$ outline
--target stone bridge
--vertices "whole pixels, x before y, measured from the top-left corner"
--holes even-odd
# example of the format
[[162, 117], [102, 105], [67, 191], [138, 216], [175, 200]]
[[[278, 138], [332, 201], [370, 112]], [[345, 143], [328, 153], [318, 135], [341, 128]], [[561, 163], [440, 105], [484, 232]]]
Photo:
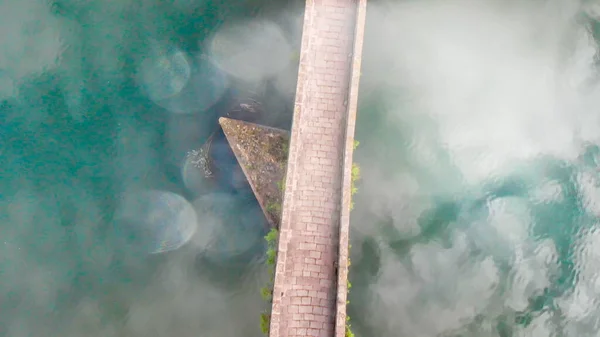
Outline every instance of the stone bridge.
[[300, 62], [282, 209], [270, 328], [270, 337], [315, 336], [324, 337], [345, 336], [347, 287], [351, 171], [358, 89], [367, 0], [306, 0]]

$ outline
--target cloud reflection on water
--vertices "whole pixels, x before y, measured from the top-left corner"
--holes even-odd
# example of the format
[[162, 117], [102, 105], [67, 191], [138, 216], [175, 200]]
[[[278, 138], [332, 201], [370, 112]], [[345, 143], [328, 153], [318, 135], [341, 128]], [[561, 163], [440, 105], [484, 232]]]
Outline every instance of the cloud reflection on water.
[[[358, 333], [382, 336], [595, 336], [598, 321], [595, 309], [600, 293], [595, 286], [595, 256], [588, 242], [592, 241], [599, 221], [596, 209], [598, 168], [593, 158], [600, 143], [596, 65], [597, 45], [591, 28], [598, 23], [582, 14], [582, 3], [575, 1], [435, 1], [401, 2], [375, 2], [369, 7], [361, 83], [361, 106], [356, 138], [362, 142], [355, 157], [361, 166], [362, 177], [353, 214], [353, 283], [350, 311]], [[374, 271], [367, 265], [380, 265]]]

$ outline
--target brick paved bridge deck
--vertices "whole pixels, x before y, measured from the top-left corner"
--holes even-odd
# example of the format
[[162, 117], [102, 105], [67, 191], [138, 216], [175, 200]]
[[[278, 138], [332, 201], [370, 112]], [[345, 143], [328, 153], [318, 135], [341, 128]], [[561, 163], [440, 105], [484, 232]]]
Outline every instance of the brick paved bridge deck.
[[282, 214], [270, 328], [270, 337], [314, 336], [327, 337], [343, 337], [345, 329], [348, 261], [348, 239], [350, 192], [350, 179], [358, 87], [366, 5], [366, 0], [306, 0], [300, 63]]

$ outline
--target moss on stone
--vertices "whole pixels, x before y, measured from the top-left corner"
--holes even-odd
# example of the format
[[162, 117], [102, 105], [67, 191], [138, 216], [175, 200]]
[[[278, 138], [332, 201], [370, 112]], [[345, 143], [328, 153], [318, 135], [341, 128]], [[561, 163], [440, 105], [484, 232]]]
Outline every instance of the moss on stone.
[[219, 122], [235, 156], [247, 179], [271, 227], [279, 228], [281, 214], [283, 189], [281, 183], [284, 179], [287, 166], [287, 159], [289, 148], [290, 133], [288, 131], [228, 118], [222, 117]]

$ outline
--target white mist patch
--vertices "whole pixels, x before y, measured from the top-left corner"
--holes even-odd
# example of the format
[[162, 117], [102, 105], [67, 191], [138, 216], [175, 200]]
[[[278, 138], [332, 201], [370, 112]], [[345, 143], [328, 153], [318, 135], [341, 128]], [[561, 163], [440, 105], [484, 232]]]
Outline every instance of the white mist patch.
[[600, 217], [600, 181], [597, 172], [582, 171], [578, 174], [577, 179], [577, 185], [579, 189], [583, 203], [582, 207], [596, 217]]
[[537, 295], [542, 294], [545, 289], [551, 286], [550, 278], [554, 275], [556, 263], [556, 253], [554, 245], [552, 241], [548, 240], [543, 242], [537, 243], [539, 247], [532, 251], [532, 245], [517, 247], [514, 251], [514, 257], [512, 261], [512, 269], [509, 286], [505, 299], [505, 305], [515, 311], [526, 311], [528, 308], [529, 300]]
[[516, 331], [516, 336], [523, 337], [539, 337], [556, 336], [556, 332], [559, 326], [556, 321], [553, 317], [551, 313], [545, 312], [540, 315], [532, 320], [531, 324], [524, 328]]
[[188, 152], [200, 148], [206, 140], [207, 133], [212, 131], [206, 124], [204, 120], [196, 115], [180, 114], [170, 114], [166, 122], [165, 135], [165, 143], [164, 145], [168, 152], [165, 156], [165, 161], [182, 168], [185, 167]]
[[134, 336], [164, 336], [173, 333], [184, 336], [196, 335], [199, 331], [205, 332], [218, 331], [220, 325], [222, 330], [227, 330], [228, 323], [223, 327], [222, 319], [228, 312], [223, 304], [223, 296], [214, 289], [205, 285], [196, 289], [189, 289], [185, 294], [180, 291], [174, 294], [163, 294], [152, 301], [141, 301], [131, 306], [125, 327], [125, 331]]
[[1, 71], [0, 72], [0, 101], [13, 97], [17, 96], [18, 91], [16, 85], [15, 81], [12, 78], [7, 72]]
[[390, 314], [385, 319], [386, 331], [395, 331], [396, 335], [429, 336], [436, 336], [442, 333], [459, 329], [464, 323], [473, 319], [484, 311], [492, 297], [499, 282], [498, 269], [489, 257], [478, 261], [468, 260], [468, 245], [464, 234], [456, 234], [455, 245], [449, 248], [443, 248], [436, 244], [415, 245], [411, 251], [410, 265], [396, 261], [383, 261], [386, 266], [376, 286], [378, 309]]
[[564, 192], [562, 187], [558, 181], [554, 180], [547, 180], [544, 181], [532, 191], [531, 199], [535, 203], [541, 203], [560, 202], [564, 200]]
[[[363, 184], [360, 189], [362, 194], [377, 196], [379, 202], [369, 203], [369, 211], [375, 214], [383, 215], [388, 218], [394, 220], [394, 226], [401, 238], [406, 239], [414, 238], [421, 233], [421, 228], [419, 227], [418, 220], [422, 212], [428, 209], [432, 206], [430, 200], [423, 198], [419, 193], [420, 186], [414, 177], [404, 171], [391, 179], [386, 180], [384, 184]], [[367, 221], [353, 230], [358, 234], [369, 236], [377, 235], [378, 224]], [[383, 174], [377, 167], [371, 170], [361, 171], [362, 181], [377, 181]], [[399, 190], [398, 186], [403, 186]], [[356, 196], [360, 197], [360, 193]]]
[[[450, 153], [454, 162], [469, 182], [479, 182], [509, 168], [514, 162], [534, 158], [540, 155], [554, 155], [568, 160], [576, 157], [581, 141], [598, 139], [600, 127], [596, 128], [596, 135], [586, 132], [591, 139], [581, 139], [580, 129], [594, 127], [584, 122], [592, 113], [576, 109], [577, 99], [582, 97], [579, 91], [592, 70], [596, 49], [585, 27], [571, 25], [573, 10], [569, 7], [556, 14], [553, 3], [545, 7], [509, 5], [501, 6], [494, 2], [456, 1], [444, 2], [432, 1], [424, 3], [411, 3], [386, 8], [386, 13], [377, 13], [383, 17], [387, 16], [383, 23], [373, 23], [381, 28], [381, 42], [389, 43], [381, 51], [384, 62], [371, 66], [386, 82], [395, 81], [408, 87], [421, 113], [428, 114], [437, 127], [440, 144]], [[565, 50], [565, 43], [576, 40], [573, 51]], [[408, 122], [399, 114], [397, 121]]]
[[[41, 335], [43, 328], [52, 330], [53, 322], [48, 317], [59, 311], [63, 303], [63, 294], [70, 292], [73, 271], [77, 269], [79, 256], [64, 247], [71, 236], [61, 218], [60, 201], [55, 197], [70, 191], [57, 183], [51, 190], [42, 191], [32, 182], [21, 179], [19, 192], [5, 194], [0, 203], [0, 265], [2, 276], [2, 287], [0, 287], [0, 307], [3, 313], [1, 323], [7, 336]], [[79, 226], [93, 225], [79, 220], [71, 229], [79, 231]], [[94, 212], [93, 206], [88, 204], [90, 213]]]
[[258, 205], [254, 206], [225, 193], [214, 193], [201, 196], [192, 203], [198, 215], [198, 221], [199, 230], [197, 235], [192, 239], [192, 243], [202, 251], [209, 260], [217, 261], [240, 256], [257, 246], [263, 240], [261, 230], [264, 226], [264, 216]]
[[488, 208], [489, 212], [488, 219], [488, 224], [497, 234], [502, 241], [505, 241], [510, 250], [516, 248], [525, 243], [529, 236], [529, 230], [531, 223], [529, 210], [527, 207], [527, 200], [523, 198], [509, 197], [511, 198], [497, 198], [488, 203]]
[[116, 223], [122, 233], [131, 236], [134, 245], [140, 246], [133, 249], [140, 249], [149, 253], [162, 253], [178, 249], [188, 242], [197, 231], [197, 217], [194, 209], [190, 203], [180, 195], [168, 191], [148, 190], [139, 192], [133, 192], [125, 194], [115, 214]]
[[[523, 2], [454, 0], [432, 1], [372, 5], [369, 9], [361, 89], [369, 94], [362, 117], [375, 110], [380, 114], [365, 118], [357, 125], [375, 128], [376, 137], [364, 134], [357, 155], [362, 175], [357, 200], [366, 199], [354, 212], [357, 234], [368, 236], [377, 232], [388, 217], [402, 237], [397, 242], [380, 232], [380, 245], [391, 247], [382, 250], [380, 274], [368, 290], [375, 297], [366, 312], [388, 312], [390, 316], [373, 320], [379, 336], [549, 336], [590, 336], [599, 323], [597, 310], [600, 286], [597, 270], [594, 227], [600, 214], [600, 184], [596, 167], [581, 170], [583, 154], [600, 143], [600, 90], [596, 68], [597, 46], [586, 18], [581, 19], [580, 2], [546, 1]], [[510, 328], [508, 334], [496, 326], [502, 321]]]
[[192, 203], [198, 215], [198, 222], [199, 230], [192, 240], [192, 244], [202, 250], [209, 249], [210, 245], [214, 242], [223, 228], [222, 222], [217, 213], [224, 207], [228, 207], [228, 205], [232, 205], [235, 200], [232, 196], [222, 193], [217, 194], [213, 193], [199, 198], [193, 201]]
[[598, 317], [600, 314], [599, 306], [600, 300], [600, 277], [597, 266], [600, 264], [600, 232], [597, 227], [593, 229], [583, 231], [579, 234], [580, 240], [576, 243], [575, 256], [575, 265], [577, 276], [572, 291], [566, 294], [556, 301], [567, 322], [568, 336], [595, 336], [597, 332]]
[[119, 178], [129, 186], [136, 187], [141, 186], [152, 179], [157, 179], [156, 169], [159, 165], [160, 161], [157, 151], [152, 142], [157, 136], [155, 130], [144, 128], [139, 128], [125, 118], [118, 124], [115, 140], [116, 156], [115, 160], [110, 165], [109, 169], [113, 170]]
[[[167, 96], [157, 98], [152, 101], [158, 105], [173, 113], [186, 114], [200, 113], [204, 112], [213, 106], [223, 97], [230, 85], [229, 81], [225, 73], [213, 64], [208, 58], [201, 54], [190, 56], [188, 60], [190, 62], [191, 70], [187, 84], [180, 89], [180, 92]], [[181, 76], [177, 82], [185, 78]]]
[[59, 64], [62, 51], [65, 47], [60, 35], [61, 28], [59, 20], [51, 14], [47, 1], [21, 1], [9, 0], [0, 2], [0, 47], [0, 69], [10, 73], [14, 80], [18, 81], [30, 76], [38, 75], [54, 68]]
[[286, 38], [279, 27], [274, 22], [253, 20], [246, 22], [238, 22], [225, 25], [215, 34], [209, 46], [211, 57], [220, 68], [237, 78], [252, 82], [273, 76], [286, 67], [292, 60], [292, 50]]
[[186, 85], [190, 78], [191, 70], [187, 56], [180, 50], [174, 47], [167, 45], [161, 45], [155, 41], [151, 41], [150, 46], [150, 50], [140, 63], [138, 70], [138, 81], [143, 87], [150, 98], [154, 101], [158, 101], [172, 97], [179, 93]]
[[285, 97], [292, 99], [295, 95], [297, 82], [298, 68], [300, 57], [299, 47], [301, 46], [301, 42], [303, 25], [303, 15], [299, 15], [296, 13], [287, 13], [282, 15], [284, 21], [289, 23], [290, 32], [288, 41], [290, 46], [290, 61], [287, 66], [276, 73], [274, 81], [275, 88]]

